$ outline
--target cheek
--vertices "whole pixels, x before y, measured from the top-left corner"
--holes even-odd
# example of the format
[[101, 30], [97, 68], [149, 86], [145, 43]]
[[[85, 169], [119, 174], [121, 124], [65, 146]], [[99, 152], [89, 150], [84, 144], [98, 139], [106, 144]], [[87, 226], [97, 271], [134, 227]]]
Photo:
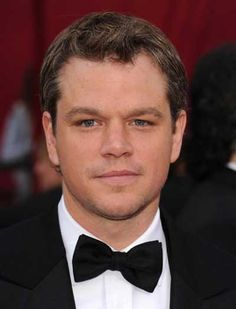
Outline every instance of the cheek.
[[158, 155], [157, 155], [153, 158], [149, 158], [149, 160], [147, 166], [149, 173], [152, 176], [149, 178], [153, 179], [156, 179], [157, 181], [162, 178], [165, 179], [169, 169], [169, 160], [165, 154], [165, 156], [160, 154]]
[[163, 165], [167, 165], [170, 163], [170, 159], [172, 150], [172, 140], [171, 138], [167, 133], [165, 137], [157, 137], [153, 139], [146, 140], [143, 144], [139, 146], [139, 153], [141, 153], [143, 158], [145, 158], [146, 163], [151, 165], [155, 165], [157, 167]]
[[170, 138], [168, 143], [168, 137], [167, 139], [160, 142], [160, 138], [158, 143], [151, 143], [145, 147], [141, 148], [140, 149], [141, 156], [139, 158], [144, 166], [146, 171], [150, 176], [151, 174], [150, 179], [162, 182], [166, 179], [169, 169], [171, 154], [172, 145], [170, 141], [171, 140]]
[[95, 142], [91, 143], [89, 139], [85, 141], [71, 135], [67, 138], [61, 139], [58, 143], [58, 153], [60, 165], [62, 172], [64, 177], [76, 180], [80, 182], [83, 181], [83, 177], [87, 177], [86, 172], [89, 167], [94, 164], [98, 155], [98, 151], [96, 148], [97, 146]]

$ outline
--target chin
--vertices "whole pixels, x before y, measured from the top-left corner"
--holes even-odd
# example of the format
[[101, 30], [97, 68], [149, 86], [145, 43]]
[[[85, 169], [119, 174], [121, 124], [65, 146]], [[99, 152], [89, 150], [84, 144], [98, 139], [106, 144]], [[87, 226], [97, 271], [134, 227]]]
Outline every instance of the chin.
[[102, 217], [108, 220], [115, 221], [120, 221], [129, 220], [135, 217], [143, 211], [146, 207], [146, 205], [140, 205], [139, 207], [127, 208], [127, 206], [124, 210], [124, 205], [123, 202], [121, 206], [119, 206], [117, 205], [112, 208], [114, 209], [101, 209], [96, 207], [96, 209], [94, 209], [94, 212], [101, 217]]

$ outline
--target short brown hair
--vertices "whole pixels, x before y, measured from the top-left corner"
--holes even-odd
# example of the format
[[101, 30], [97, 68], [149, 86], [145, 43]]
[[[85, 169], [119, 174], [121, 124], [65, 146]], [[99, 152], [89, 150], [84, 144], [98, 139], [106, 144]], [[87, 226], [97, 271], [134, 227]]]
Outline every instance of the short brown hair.
[[140, 53], [144, 52], [149, 55], [160, 68], [167, 78], [167, 96], [170, 104], [170, 108], [173, 121], [177, 119], [179, 111], [186, 108], [186, 104], [187, 82], [184, 67], [175, 48], [162, 32], [156, 27], [150, 23], [142, 19], [132, 16], [123, 15], [119, 13], [111, 12], [92, 13], [75, 22], [58, 35], [47, 51], [41, 70], [40, 79], [41, 107], [43, 111], [48, 111], [51, 115], [54, 126], [55, 124], [57, 107], [56, 106], [61, 94], [58, 82], [58, 75], [60, 70], [67, 62], [72, 57], [96, 61], [102, 61], [106, 58], [125, 63], [132, 62], [133, 58]]

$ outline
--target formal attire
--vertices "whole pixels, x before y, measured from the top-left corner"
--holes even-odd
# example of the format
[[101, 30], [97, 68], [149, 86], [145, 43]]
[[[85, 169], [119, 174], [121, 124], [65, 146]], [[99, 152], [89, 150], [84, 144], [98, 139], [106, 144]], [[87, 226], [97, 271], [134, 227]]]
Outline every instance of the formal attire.
[[4, 228], [10, 225], [16, 224], [18, 221], [22, 221], [31, 217], [36, 216], [46, 211], [53, 205], [57, 205], [60, 200], [62, 193], [62, 187], [55, 187], [55, 188], [42, 192], [40, 192], [31, 196], [19, 203], [15, 203], [12, 207], [2, 207], [1, 211], [0, 220], [0, 229]]
[[212, 226], [224, 224], [234, 224], [236, 221], [236, 169], [235, 164], [231, 163], [226, 167], [221, 169], [196, 186], [191, 194], [179, 216], [178, 220], [190, 231], [197, 233], [206, 229], [209, 230]]
[[75, 282], [72, 266], [72, 260], [76, 244], [79, 236], [83, 234], [91, 237], [96, 238], [77, 223], [73, 219], [67, 210], [63, 198], [62, 198], [59, 204], [59, 222], [68, 263], [73, 293], [76, 305], [76, 308], [91, 309], [89, 308], [98, 309], [111, 309], [116, 308], [133, 309], [142, 309], [146, 307], [150, 309], [160, 308], [167, 309], [169, 308], [170, 293], [170, 272], [167, 254], [165, 238], [161, 223], [159, 209], [152, 223], [144, 234], [122, 251], [126, 252], [133, 248], [133, 247], [145, 242], [157, 240], [162, 243], [163, 259], [163, 263], [162, 272], [157, 285], [152, 294], [136, 287], [130, 283], [123, 277], [119, 271], [114, 271], [108, 270], [99, 276], [95, 278], [81, 282]]
[[[0, 231], [0, 308], [13, 309], [68, 309], [83, 308], [82, 303], [84, 297], [79, 295], [77, 305], [77, 286], [73, 286], [73, 279], [70, 269], [70, 253], [66, 253], [65, 246], [67, 246], [66, 235], [62, 237], [58, 213], [58, 207], [54, 205], [34, 216], [25, 217], [21, 220], [13, 221]], [[209, 242], [191, 233], [187, 233], [172, 220], [171, 216], [164, 208], [160, 210], [161, 223], [165, 237], [171, 276], [170, 299], [169, 309], [236, 309], [236, 253], [229, 252], [227, 244], [222, 244], [220, 248], [214, 245], [214, 238]], [[123, 284], [122, 278], [113, 271], [115, 284]], [[153, 232], [160, 227], [157, 214], [153, 224]], [[96, 295], [96, 291], [90, 291], [95, 305], [100, 296]], [[79, 294], [87, 286], [78, 285]], [[146, 239], [152, 236], [152, 225]], [[109, 292], [113, 293], [117, 292], [108, 286]], [[75, 223], [74, 230], [80, 229]], [[136, 296], [141, 297], [135, 289]], [[96, 283], [91, 283], [91, 286], [96, 286]], [[108, 287], [105, 282], [104, 288]], [[160, 308], [157, 303], [156, 308]]]
[[183, 209], [190, 195], [191, 195], [194, 190], [196, 183], [192, 177], [185, 175], [186, 176], [169, 175], [169, 176], [162, 190], [161, 195], [161, 206], [163, 207], [170, 212], [173, 218], [178, 216], [179, 214]]

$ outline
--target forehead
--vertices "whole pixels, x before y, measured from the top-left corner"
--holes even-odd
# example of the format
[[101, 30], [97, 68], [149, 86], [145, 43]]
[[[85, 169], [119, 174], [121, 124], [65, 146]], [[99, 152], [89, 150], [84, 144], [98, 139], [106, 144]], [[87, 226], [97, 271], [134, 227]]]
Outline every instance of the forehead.
[[123, 63], [106, 58], [102, 61], [93, 61], [77, 58], [71, 58], [62, 68], [59, 75], [59, 80], [61, 95], [61, 100], [70, 99], [79, 101], [86, 105], [86, 102], [99, 104], [100, 100], [103, 104], [109, 99], [116, 103], [133, 102], [154, 103], [166, 99], [167, 85], [166, 78], [158, 66], [150, 57], [144, 54], [140, 54], [131, 62], [127, 63]]

